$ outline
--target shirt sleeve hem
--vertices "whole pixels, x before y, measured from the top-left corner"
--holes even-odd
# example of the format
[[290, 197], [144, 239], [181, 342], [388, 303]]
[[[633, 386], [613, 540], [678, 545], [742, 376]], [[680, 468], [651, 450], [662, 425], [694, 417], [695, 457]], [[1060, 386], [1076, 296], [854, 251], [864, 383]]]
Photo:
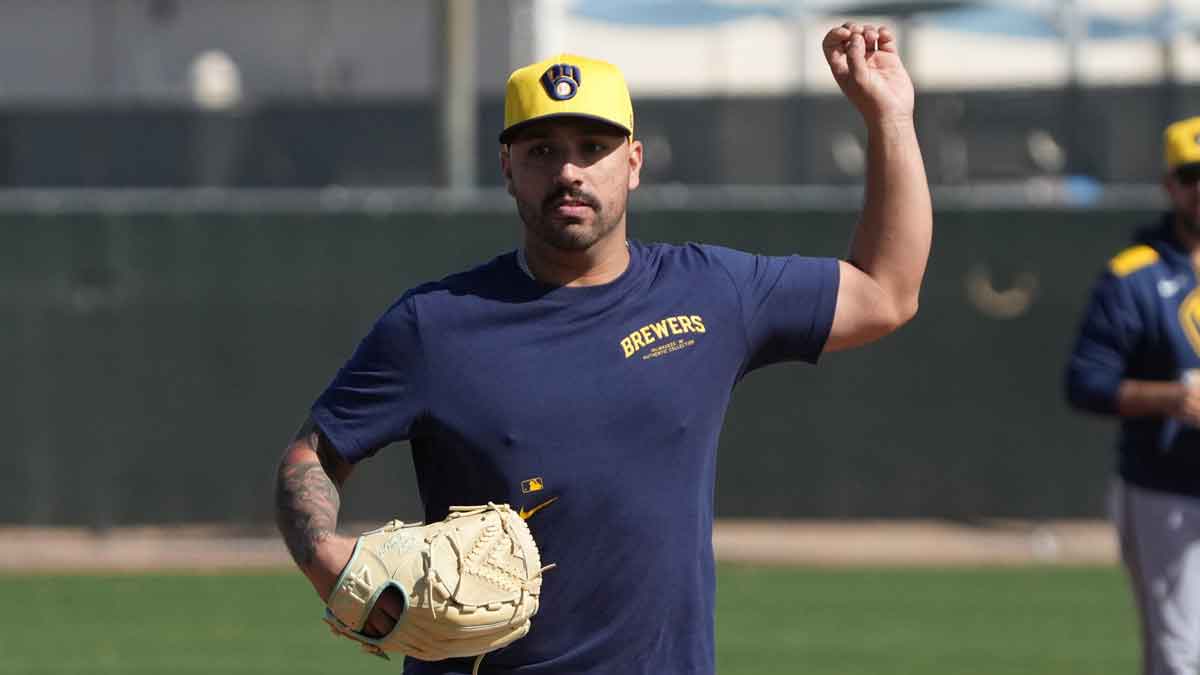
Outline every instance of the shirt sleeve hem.
[[313, 421], [343, 459], [352, 464], [359, 462], [369, 454], [363, 450], [362, 446], [354, 435], [347, 430], [340, 429], [335, 417], [319, 402], [313, 406], [310, 412]]
[[832, 330], [832, 326], [836, 308], [838, 291], [840, 286], [840, 261], [836, 258], [827, 259], [826, 264], [832, 268], [826, 274], [822, 275], [822, 285], [818, 295], [816, 309], [814, 313], [813, 332], [815, 349], [811, 357], [804, 360], [816, 365], [822, 355]]

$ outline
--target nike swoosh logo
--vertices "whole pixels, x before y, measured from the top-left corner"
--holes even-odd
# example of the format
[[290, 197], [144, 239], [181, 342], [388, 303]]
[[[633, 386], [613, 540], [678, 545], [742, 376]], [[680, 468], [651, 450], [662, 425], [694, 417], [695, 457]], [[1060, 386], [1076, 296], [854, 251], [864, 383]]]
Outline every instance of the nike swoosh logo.
[[523, 506], [517, 514], [523, 519], [527, 520], [536, 513], [558, 500], [560, 498], [556, 496], [547, 500], [527, 511]]

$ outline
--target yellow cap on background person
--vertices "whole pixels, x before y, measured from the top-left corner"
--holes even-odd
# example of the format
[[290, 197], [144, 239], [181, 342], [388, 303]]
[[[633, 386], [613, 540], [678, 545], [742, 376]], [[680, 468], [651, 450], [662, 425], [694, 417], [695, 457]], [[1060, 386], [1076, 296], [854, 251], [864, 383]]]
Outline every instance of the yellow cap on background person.
[[1192, 169], [1194, 164], [1196, 168], [1200, 168], [1200, 115], [1176, 122], [1167, 127], [1164, 132], [1165, 160], [1167, 171], [1172, 172], [1184, 167]]
[[509, 77], [506, 88], [504, 128], [499, 137], [502, 144], [510, 143], [515, 133], [528, 124], [544, 119], [567, 116], [593, 119], [611, 124], [631, 136], [633, 131], [633, 109], [627, 85], [623, 75], [617, 67], [607, 62], [569, 54], [561, 54], [516, 70]]

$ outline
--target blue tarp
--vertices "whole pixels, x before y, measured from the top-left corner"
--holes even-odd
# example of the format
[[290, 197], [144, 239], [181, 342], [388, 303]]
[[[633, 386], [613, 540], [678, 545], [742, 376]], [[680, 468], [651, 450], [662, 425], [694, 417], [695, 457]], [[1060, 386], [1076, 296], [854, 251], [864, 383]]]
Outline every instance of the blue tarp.
[[615, 23], [666, 27], [716, 24], [758, 15], [781, 17], [788, 15], [787, 9], [776, 3], [756, 5], [731, 5], [705, 0], [577, 0], [572, 7], [572, 14], [590, 19]]
[[[1064, 34], [1063, 25], [1057, 14], [1026, 9], [994, 6], [986, 6], [945, 12], [933, 18], [938, 26], [962, 31], [1031, 38], [1061, 38]], [[1172, 25], [1161, 12], [1153, 16], [1132, 20], [1091, 13], [1086, 13], [1083, 18], [1083, 36], [1094, 39], [1111, 39], [1137, 37], [1162, 37], [1165, 30]]]
[[[594, 20], [631, 25], [672, 27], [716, 24], [756, 16], [783, 18], [801, 12], [910, 14], [914, 12], [940, 26], [955, 30], [1018, 37], [1053, 39], [1062, 38], [1064, 31], [1057, 10], [1057, 3], [1047, 1], [1042, 8], [1017, 7], [994, 0], [932, 2], [928, 0], [907, 2], [900, 0], [818, 0], [805, 1], [770, 0], [732, 3], [719, 0], [574, 0], [569, 9], [574, 15]], [[1128, 19], [1087, 11], [1084, 16], [1084, 36], [1093, 39], [1109, 39], [1135, 37], [1163, 37], [1168, 30], [1193, 31], [1200, 29], [1200, 17], [1162, 11], [1142, 18]]]

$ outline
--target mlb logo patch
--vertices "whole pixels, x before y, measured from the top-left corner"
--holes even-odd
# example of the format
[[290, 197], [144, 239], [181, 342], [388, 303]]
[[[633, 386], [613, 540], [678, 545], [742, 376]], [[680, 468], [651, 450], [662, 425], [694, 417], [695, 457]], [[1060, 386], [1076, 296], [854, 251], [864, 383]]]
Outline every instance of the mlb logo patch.
[[521, 486], [523, 493], [530, 493], [540, 491], [544, 489], [544, 482], [542, 477], [535, 477], [522, 481]]

